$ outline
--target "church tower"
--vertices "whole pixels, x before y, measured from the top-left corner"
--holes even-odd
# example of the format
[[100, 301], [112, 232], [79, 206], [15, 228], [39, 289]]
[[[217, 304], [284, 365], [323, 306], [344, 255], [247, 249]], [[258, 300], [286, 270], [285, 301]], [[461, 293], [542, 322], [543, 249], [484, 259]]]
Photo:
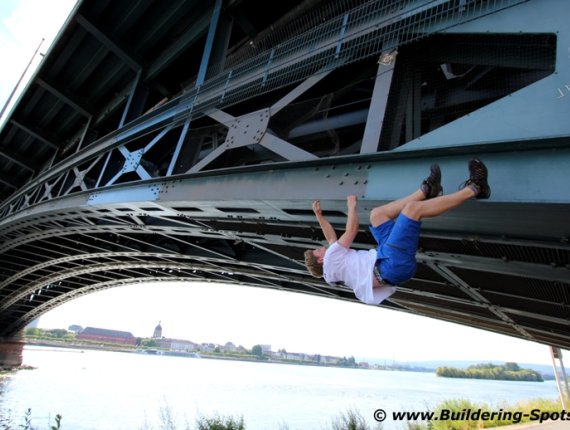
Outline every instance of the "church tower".
[[162, 337], [162, 327], [160, 322], [159, 320], [159, 324], [155, 327], [154, 332], [152, 337], [155, 339], [163, 338]]

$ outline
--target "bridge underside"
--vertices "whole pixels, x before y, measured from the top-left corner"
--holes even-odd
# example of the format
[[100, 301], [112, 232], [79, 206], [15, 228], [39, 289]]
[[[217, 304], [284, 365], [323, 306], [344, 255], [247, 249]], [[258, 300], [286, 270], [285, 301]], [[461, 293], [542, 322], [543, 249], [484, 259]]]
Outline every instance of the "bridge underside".
[[286, 2], [290, 10], [270, 10], [260, 18], [253, 18], [253, 1], [220, 1], [204, 6], [201, 1], [141, 2], [135, 6], [98, 0], [80, 2], [0, 132], [0, 196], [0, 337], [11, 337], [34, 319], [65, 302], [96, 291], [132, 283], [181, 280], [232, 283], [356, 301], [352, 291], [309, 276], [303, 264], [303, 250], [326, 243], [311, 210], [311, 201], [320, 198], [325, 214], [337, 229], [345, 227], [347, 194], [358, 195], [361, 229], [354, 246], [365, 250], [375, 245], [366, 227], [371, 208], [415, 191], [434, 161], [442, 166], [444, 192], [454, 192], [466, 178], [468, 159], [479, 156], [490, 167], [491, 200], [471, 202], [439, 218], [424, 220], [416, 276], [380, 307], [431, 317], [570, 349], [570, 190], [566, 183], [570, 166], [570, 80], [568, 9], [564, 1], [325, 1]]

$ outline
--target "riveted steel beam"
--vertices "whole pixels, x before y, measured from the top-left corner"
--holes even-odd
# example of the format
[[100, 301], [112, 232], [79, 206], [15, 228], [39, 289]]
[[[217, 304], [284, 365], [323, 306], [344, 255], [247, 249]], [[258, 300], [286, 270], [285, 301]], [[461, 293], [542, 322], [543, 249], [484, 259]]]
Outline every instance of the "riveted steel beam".
[[134, 70], [137, 71], [141, 69], [139, 62], [133, 59], [132, 55], [128, 54], [126, 49], [120, 47], [118, 41], [112, 39], [112, 37], [108, 36], [108, 33], [100, 30], [91, 22], [87, 18], [80, 14], [75, 15], [75, 19], [79, 25], [80, 25], [88, 32], [92, 35], [101, 43], [123, 61], [129, 67]]
[[36, 78], [34, 82], [46, 90], [64, 103], [68, 105], [81, 114], [88, 118], [94, 115], [93, 114], [90, 109], [86, 106], [84, 102], [78, 100], [78, 99], [75, 95], [69, 94], [69, 91], [53, 83], [50, 83], [40, 78]]

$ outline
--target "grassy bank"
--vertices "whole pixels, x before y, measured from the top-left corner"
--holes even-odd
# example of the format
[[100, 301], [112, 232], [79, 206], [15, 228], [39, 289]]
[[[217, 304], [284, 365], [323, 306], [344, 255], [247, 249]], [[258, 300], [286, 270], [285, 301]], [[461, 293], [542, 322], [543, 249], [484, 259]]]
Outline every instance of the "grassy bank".
[[[562, 407], [560, 401], [540, 398], [514, 404], [503, 404], [492, 407], [483, 403], [476, 403], [466, 399], [453, 399], [442, 402], [433, 410], [435, 419], [430, 421], [399, 421], [400, 428], [410, 430], [471, 430], [498, 427], [535, 421], [530, 418], [546, 413], [562, 411]], [[134, 428], [141, 430], [247, 430], [247, 425], [242, 417], [224, 416], [215, 415], [210, 417], [199, 416], [192, 425], [174, 413], [169, 406], [160, 406], [159, 415], [160, 426], [155, 427], [146, 422]], [[370, 427], [360, 410], [349, 409], [325, 422], [318, 429], [323, 430], [383, 430], [381, 422]], [[40, 430], [32, 424], [32, 415], [29, 409], [19, 424], [14, 419], [0, 416], [0, 430]], [[495, 419], [460, 419], [476, 412], [480, 415], [486, 412], [491, 416], [495, 412]], [[58, 429], [65, 424], [65, 417], [56, 414], [55, 425], [49, 426], [50, 430]], [[287, 423], [275, 423], [275, 430], [289, 430]], [[391, 422], [391, 413], [386, 420]], [[449, 419], [440, 419], [446, 415]]]
[[[400, 421], [399, 425], [402, 429], [413, 430], [470, 430], [499, 427], [516, 424], [521, 424], [531, 421], [532, 411], [539, 411], [538, 415], [548, 412], [560, 412], [562, 408], [561, 404], [558, 400], [544, 399], [539, 398], [513, 404], [504, 403], [493, 407], [483, 403], [477, 403], [464, 399], [453, 399], [442, 402], [433, 410], [435, 417], [440, 417], [442, 413], [454, 417], [455, 419], [425, 421], [421, 422], [406, 421]], [[247, 423], [241, 418], [215, 416], [211, 417], [199, 417], [195, 427], [187, 425], [177, 428], [172, 412], [167, 406], [160, 409], [161, 424], [159, 430], [247, 430]], [[370, 426], [361, 411], [350, 409], [326, 421], [318, 429], [323, 430], [383, 430], [382, 422]], [[495, 411], [496, 419], [461, 420], [456, 418], [468, 415], [467, 411], [484, 413], [488, 412], [489, 416]], [[280, 430], [289, 430], [288, 424], [284, 423], [280, 424], [276, 423], [274, 428]], [[138, 430], [155, 430], [155, 428], [146, 425]], [[391, 413], [386, 420], [391, 422]], [[524, 417], [525, 413], [530, 417]]]
[[[435, 409], [435, 417], [450, 417], [446, 420], [440, 419], [427, 422], [416, 422], [408, 423], [408, 430], [466, 430], [490, 428], [533, 422], [537, 422], [537, 417], [544, 413], [560, 412], [562, 408], [561, 401], [539, 398], [513, 404], [501, 404], [493, 407], [484, 403], [476, 403], [466, 399], [457, 399], [447, 400], [439, 404]], [[477, 419], [466, 419], [472, 416], [477, 411]], [[478, 417], [486, 417], [484, 419]]]
[[[180, 425], [180, 418], [174, 415], [169, 406], [160, 407], [159, 415], [160, 421], [159, 427], [154, 427], [145, 422], [142, 426], [132, 427], [138, 430], [241, 430], [248, 430], [243, 417], [223, 416], [218, 415], [208, 416], [199, 416], [195, 421], [194, 426], [186, 422]], [[345, 412], [340, 414], [320, 428], [322, 430], [382, 430], [382, 425], [378, 424], [373, 427], [369, 426], [364, 418], [358, 411], [350, 409]], [[11, 417], [5, 417], [0, 415], [0, 430], [41, 430], [33, 424], [33, 418], [32, 411], [28, 409], [25, 415], [19, 422]], [[56, 415], [53, 421], [54, 425], [48, 424], [47, 430], [57, 430], [65, 428], [65, 419], [60, 415]], [[275, 430], [289, 430], [288, 424], [276, 424]]]

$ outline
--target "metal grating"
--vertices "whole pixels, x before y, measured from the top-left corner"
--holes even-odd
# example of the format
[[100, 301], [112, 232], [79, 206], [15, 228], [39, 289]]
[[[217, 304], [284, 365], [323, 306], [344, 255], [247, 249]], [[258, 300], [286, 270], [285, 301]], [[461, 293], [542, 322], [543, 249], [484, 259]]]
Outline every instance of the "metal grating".
[[555, 267], [561, 267], [570, 266], [570, 250], [561, 243], [560, 247], [544, 246], [529, 246], [505, 243], [500, 243], [497, 241], [489, 241], [482, 238], [465, 238], [461, 240], [453, 239], [433, 239], [421, 237], [420, 248], [434, 252], [458, 253], [466, 255], [494, 258], [502, 260], [506, 262], [511, 261], [519, 261], [533, 263], [546, 264]]
[[555, 281], [540, 280], [499, 274], [495, 274], [491, 277], [485, 272], [478, 272], [456, 267], [452, 269], [471, 286], [482, 291], [500, 292], [504, 294], [509, 294], [515, 301], [517, 296], [530, 298], [555, 303], [570, 303], [570, 283], [563, 283]]

